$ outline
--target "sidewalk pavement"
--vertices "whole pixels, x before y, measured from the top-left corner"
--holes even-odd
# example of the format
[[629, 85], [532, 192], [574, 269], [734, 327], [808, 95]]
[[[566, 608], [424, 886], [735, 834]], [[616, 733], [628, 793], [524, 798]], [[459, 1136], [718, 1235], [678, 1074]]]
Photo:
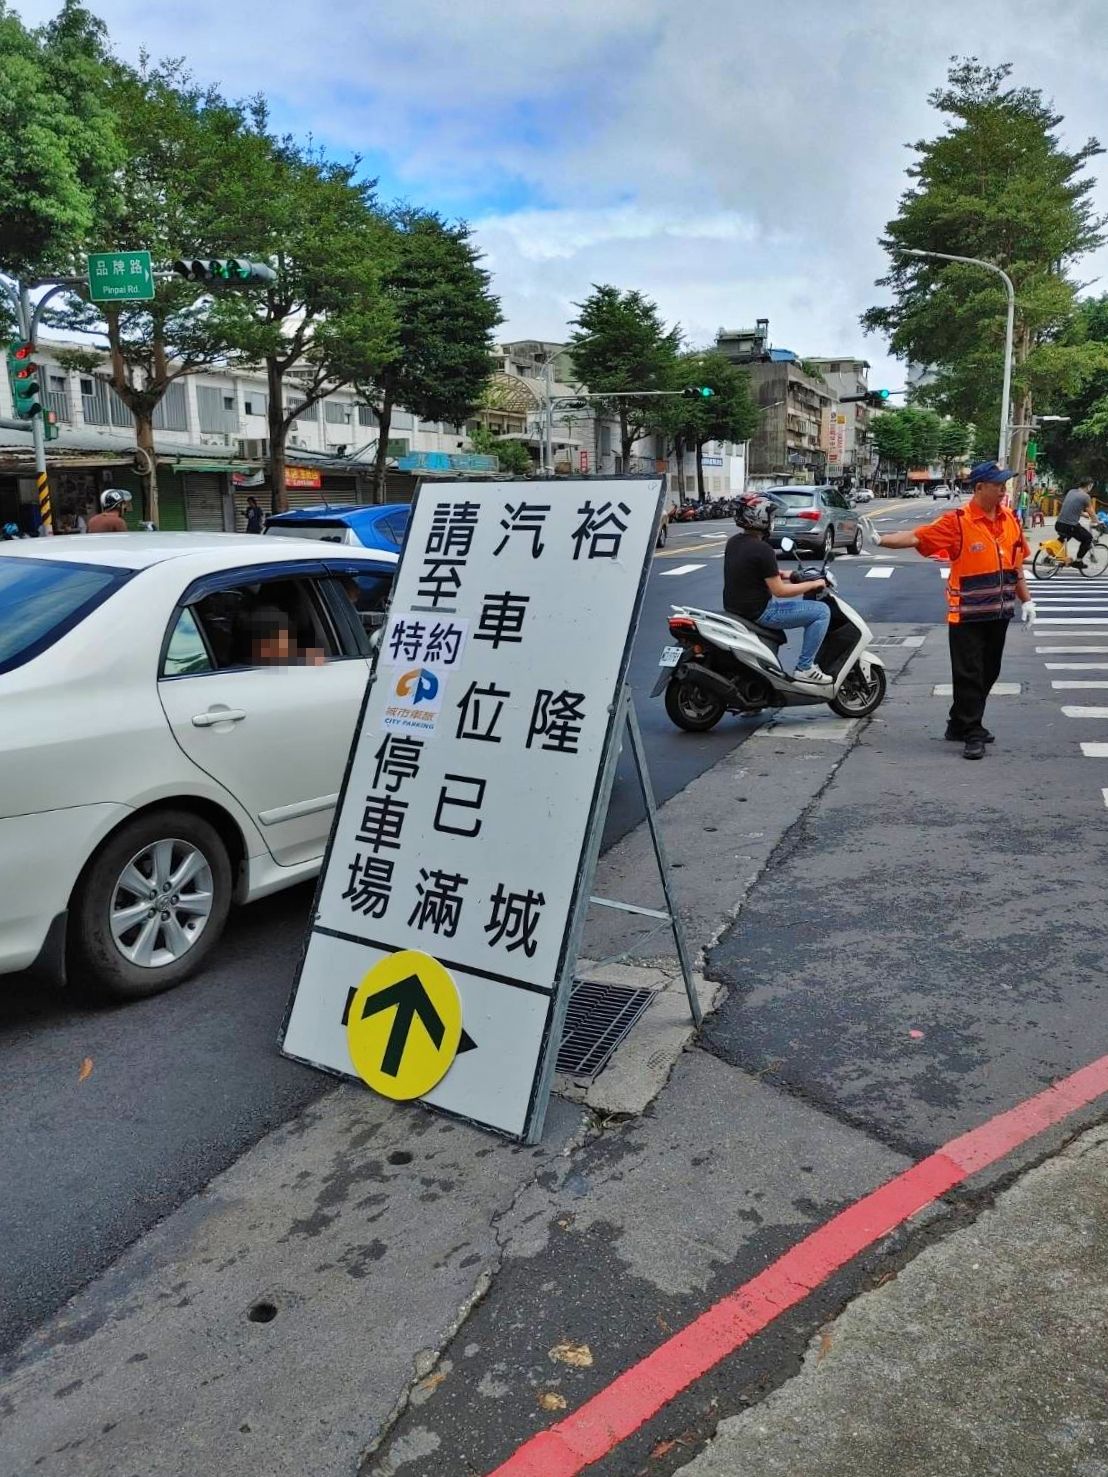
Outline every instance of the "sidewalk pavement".
[[832, 1477], [1108, 1477], [1108, 1166], [1108, 1129], [1100, 1126], [1024, 1177], [974, 1222], [930, 1247], [883, 1285], [855, 1301], [813, 1338], [801, 1372], [759, 1405], [723, 1423], [703, 1454], [681, 1469], [684, 1477], [795, 1477], [802, 1472]]

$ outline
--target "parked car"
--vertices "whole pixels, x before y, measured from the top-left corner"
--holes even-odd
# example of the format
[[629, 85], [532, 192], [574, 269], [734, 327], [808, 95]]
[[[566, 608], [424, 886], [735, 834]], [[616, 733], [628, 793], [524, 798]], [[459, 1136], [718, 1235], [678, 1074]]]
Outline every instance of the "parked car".
[[933, 500], [951, 500], [958, 497], [960, 494], [957, 488], [949, 484], [939, 483], [932, 488], [932, 496]]
[[874, 500], [874, 494], [872, 490], [867, 488], [859, 488], [853, 490], [849, 495], [853, 504], [861, 504], [870, 502]]
[[403, 545], [411, 510], [409, 503], [393, 503], [364, 506], [323, 506], [298, 509], [270, 516], [267, 521], [265, 533], [269, 535], [316, 539], [325, 542], [353, 545], [397, 553]]
[[[246, 903], [317, 874], [372, 661], [373, 626], [380, 622], [399, 556], [393, 552], [234, 534], [150, 533], [9, 542], [0, 550], [0, 975], [34, 967], [111, 998], [138, 999], [177, 984], [204, 962], [216, 946], [232, 903]], [[288, 628], [288, 650], [258, 641], [258, 629], [277, 610]]]
[[854, 554], [860, 553], [862, 545], [862, 532], [859, 518], [846, 495], [837, 489], [825, 485], [813, 486], [774, 487], [769, 494], [783, 505], [775, 517], [771, 541], [775, 547], [780, 547], [782, 539], [789, 538], [801, 550], [829, 557], [839, 546]]

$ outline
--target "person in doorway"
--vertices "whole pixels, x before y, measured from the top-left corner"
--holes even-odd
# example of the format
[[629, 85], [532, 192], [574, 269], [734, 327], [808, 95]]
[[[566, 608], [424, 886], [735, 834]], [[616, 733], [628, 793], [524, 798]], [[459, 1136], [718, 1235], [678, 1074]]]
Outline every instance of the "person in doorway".
[[1065, 493], [1055, 524], [1055, 531], [1063, 543], [1072, 538], [1078, 542], [1077, 569], [1083, 569], [1084, 560], [1093, 541], [1091, 532], [1081, 523], [1081, 517], [1093, 517], [1092, 479], [1087, 478]]
[[965, 759], [979, 760], [994, 737], [983, 724], [987, 698], [1000, 673], [1008, 625], [1019, 606], [1023, 622], [1034, 620], [1034, 607], [1022, 568], [1029, 551], [1019, 519], [1011, 509], [1002, 505], [1006, 484], [1016, 474], [992, 461], [977, 464], [970, 472], [971, 497], [964, 507], [947, 511], [933, 523], [912, 530], [878, 533], [863, 519], [872, 541], [884, 548], [914, 548], [927, 557], [949, 559], [950, 573], [947, 585], [949, 642], [954, 693], [944, 737], [949, 741], [962, 743]]
[[728, 539], [724, 561], [724, 610], [775, 630], [804, 629], [801, 653], [794, 674], [795, 680], [817, 686], [830, 686], [833, 680], [816, 665], [815, 658], [829, 627], [831, 610], [824, 602], [803, 600], [803, 596], [826, 588], [822, 579], [791, 583], [780, 574], [774, 553], [768, 541], [777, 504], [767, 497], [749, 494], [740, 498], [735, 516], [740, 532]]
[[112, 533], [130, 531], [123, 515], [130, 506], [132, 500], [130, 492], [125, 489], [108, 488], [102, 494], [100, 500], [101, 511], [95, 514], [87, 522], [87, 533]]
[[264, 514], [255, 496], [248, 496], [245, 513], [246, 532], [250, 534], [259, 535], [263, 533]]

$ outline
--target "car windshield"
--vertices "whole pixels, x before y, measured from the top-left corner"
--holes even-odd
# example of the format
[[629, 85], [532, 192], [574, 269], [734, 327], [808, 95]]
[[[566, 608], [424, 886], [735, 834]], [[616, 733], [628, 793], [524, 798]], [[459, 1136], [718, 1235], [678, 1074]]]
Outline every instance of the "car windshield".
[[35, 657], [75, 626], [132, 576], [133, 571], [102, 566], [23, 557], [6, 559], [0, 556], [0, 674], [10, 670]]
[[786, 506], [786, 508], [794, 508], [811, 506], [814, 501], [814, 494], [809, 491], [783, 491], [775, 489], [771, 495]]
[[337, 522], [317, 522], [313, 523], [301, 522], [284, 524], [271, 522], [267, 528], [267, 534], [314, 540], [346, 545], [358, 542], [348, 524]]

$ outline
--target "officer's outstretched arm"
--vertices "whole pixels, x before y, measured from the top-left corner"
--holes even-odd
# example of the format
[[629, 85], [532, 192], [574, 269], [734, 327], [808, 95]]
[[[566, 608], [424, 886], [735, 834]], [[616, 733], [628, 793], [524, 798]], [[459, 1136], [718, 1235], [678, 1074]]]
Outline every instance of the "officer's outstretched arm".
[[913, 530], [905, 530], [883, 533], [877, 531], [868, 517], [863, 517], [860, 521], [866, 534], [873, 544], [883, 547], [900, 549], [918, 547], [917, 533]]

